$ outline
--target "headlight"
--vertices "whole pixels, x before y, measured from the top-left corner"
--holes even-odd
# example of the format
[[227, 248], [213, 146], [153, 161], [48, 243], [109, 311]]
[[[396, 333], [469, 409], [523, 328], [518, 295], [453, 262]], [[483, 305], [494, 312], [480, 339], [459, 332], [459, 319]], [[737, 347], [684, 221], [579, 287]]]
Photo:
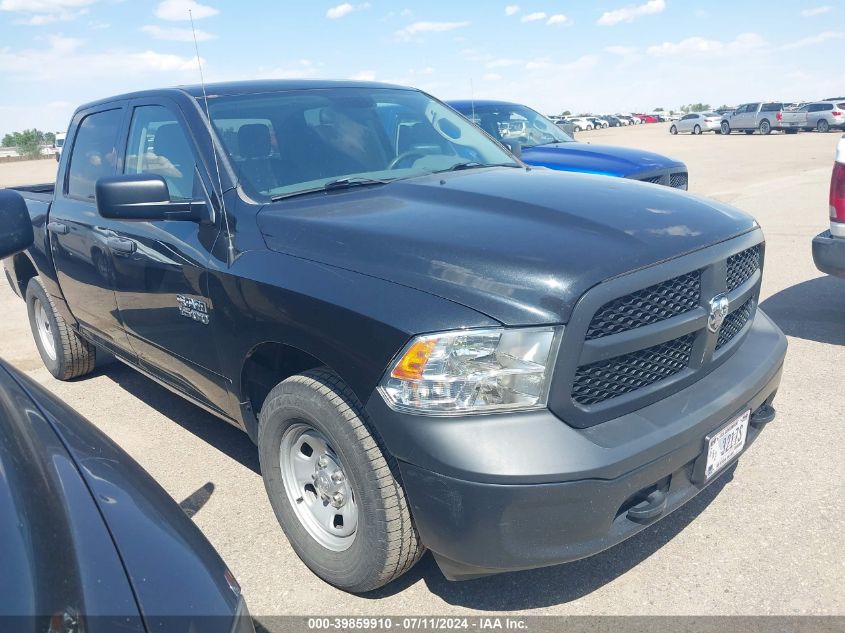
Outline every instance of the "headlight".
[[562, 327], [544, 328], [465, 330], [416, 337], [407, 345], [378, 388], [388, 404], [395, 409], [430, 415], [444, 415], [538, 408], [546, 405], [550, 380]]

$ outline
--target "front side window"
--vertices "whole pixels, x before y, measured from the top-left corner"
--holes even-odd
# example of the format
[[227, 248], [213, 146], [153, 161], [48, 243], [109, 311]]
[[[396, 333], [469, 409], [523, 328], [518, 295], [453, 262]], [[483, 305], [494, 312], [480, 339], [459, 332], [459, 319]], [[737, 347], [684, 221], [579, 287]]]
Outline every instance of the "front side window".
[[181, 123], [168, 108], [157, 105], [135, 107], [130, 130], [124, 174], [154, 174], [162, 176], [166, 183], [172, 200], [184, 200], [193, 199], [197, 184], [195, 156]]
[[100, 178], [116, 174], [117, 159], [116, 141], [122, 118], [122, 110], [114, 109], [87, 115], [80, 123], [72, 151], [71, 161], [68, 173], [67, 195], [94, 201], [96, 181]]
[[355, 87], [285, 91], [218, 97], [208, 103], [212, 122], [241, 184], [248, 193], [257, 198], [271, 198], [318, 190], [336, 180], [359, 179], [389, 181], [420, 176], [456, 168], [487, 165], [519, 166], [506, 151], [445, 105], [416, 90]]

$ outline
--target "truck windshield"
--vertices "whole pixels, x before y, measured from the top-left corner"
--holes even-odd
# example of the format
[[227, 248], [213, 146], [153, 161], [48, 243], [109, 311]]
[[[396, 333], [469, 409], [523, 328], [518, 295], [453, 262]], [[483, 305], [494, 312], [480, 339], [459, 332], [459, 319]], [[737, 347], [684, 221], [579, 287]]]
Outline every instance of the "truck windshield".
[[499, 104], [493, 105], [483, 104], [462, 113], [470, 119], [494, 138], [498, 140], [509, 140], [518, 141], [523, 148], [527, 148], [554, 143], [574, 142], [574, 139], [561, 130], [554, 122], [537, 112], [525, 106], [514, 104]]
[[520, 166], [505, 150], [448, 107], [419, 91], [403, 89], [353, 87], [298, 90], [228, 96], [208, 100], [211, 120], [242, 186], [250, 195], [259, 199], [283, 197], [322, 189], [339, 181], [375, 184], [461, 168], [473, 168], [491, 165]]

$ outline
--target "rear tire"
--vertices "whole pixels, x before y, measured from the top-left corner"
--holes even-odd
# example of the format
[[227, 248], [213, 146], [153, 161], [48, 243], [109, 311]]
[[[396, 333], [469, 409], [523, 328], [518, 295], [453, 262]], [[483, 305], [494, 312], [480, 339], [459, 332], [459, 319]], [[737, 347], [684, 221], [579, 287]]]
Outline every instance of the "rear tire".
[[26, 291], [26, 302], [31, 329], [40, 355], [45, 366], [56, 379], [67, 380], [85, 375], [93, 371], [96, 365], [96, 348], [73, 331], [57, 311], [55, 305], [38, 277], [33, 277], [28, 283]]
[[[355, 593], [367, 592], [385, 585], [409, 570], [425, 551], [413, 522], [396, 463], [369, 426], [362, 406], [354, 394], [337, 375], [325, 369], [317, 369], [285, 379], [270, 391], [261, 410], [258, 441], [261, 470], [267, 492], [278, 520], [298, 556], [319, 577], [338, 588]], [[355, 527], [351, 534], [344, 524], [347, 518]]]
[[817, 124], [816, 128], [818, 132], [823, 133], [827, 133], [830, 128], [829, 123], [824, 119], [820, 119]]
[[702, 130], [700, 126], [699, 125], [695, 125], [693, 129], [693, 134], [696, 135], [700, 135], [702, 134]]
[[769, 135], [771, 132], [771, 123], [765, 119], [760, 122], [758, 129], [761, 135]]
[[679, 134], [678, 133], [678, 131], [675, 125], [672, 125], [669, 130], [670, 134], [675, 135]]

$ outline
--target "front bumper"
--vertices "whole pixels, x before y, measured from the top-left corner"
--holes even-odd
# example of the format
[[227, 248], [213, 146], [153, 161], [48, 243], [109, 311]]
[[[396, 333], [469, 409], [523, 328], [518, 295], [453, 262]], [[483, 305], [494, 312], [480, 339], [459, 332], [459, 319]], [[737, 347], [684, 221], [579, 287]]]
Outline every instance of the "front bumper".
[[834, 237], [829, 230], [815, 237], [812, 242], [812, 249], [813, 259], [817, 269], [824, 273], [840, 277], [845, 278], [845, 238]]
[[[705, 436], [749, 408], [756, 414], [749, 427], [746, 449], [773, 415], [770, 405], [778, 388], [786, 349], [786, 338], [760, 309], [745, 340], [730, 359], [695, 384], [645, 408], [584, 430], [570, 427], [548, 411], [504, 415], [454, 418], [428, 418], [395, 413], [376, 396], [366, 405], [390, 452], [399, 460], [402, 477], [420, 537], [449, 579], [464, 579], [506, 571], [534, 568], [576, 560], [597, 553], [631, 536], [688, 501], [718, 477], [705, 482], [698, 476]], [[661, 506], [655, 514], [649, 506], [659, 500]]]

